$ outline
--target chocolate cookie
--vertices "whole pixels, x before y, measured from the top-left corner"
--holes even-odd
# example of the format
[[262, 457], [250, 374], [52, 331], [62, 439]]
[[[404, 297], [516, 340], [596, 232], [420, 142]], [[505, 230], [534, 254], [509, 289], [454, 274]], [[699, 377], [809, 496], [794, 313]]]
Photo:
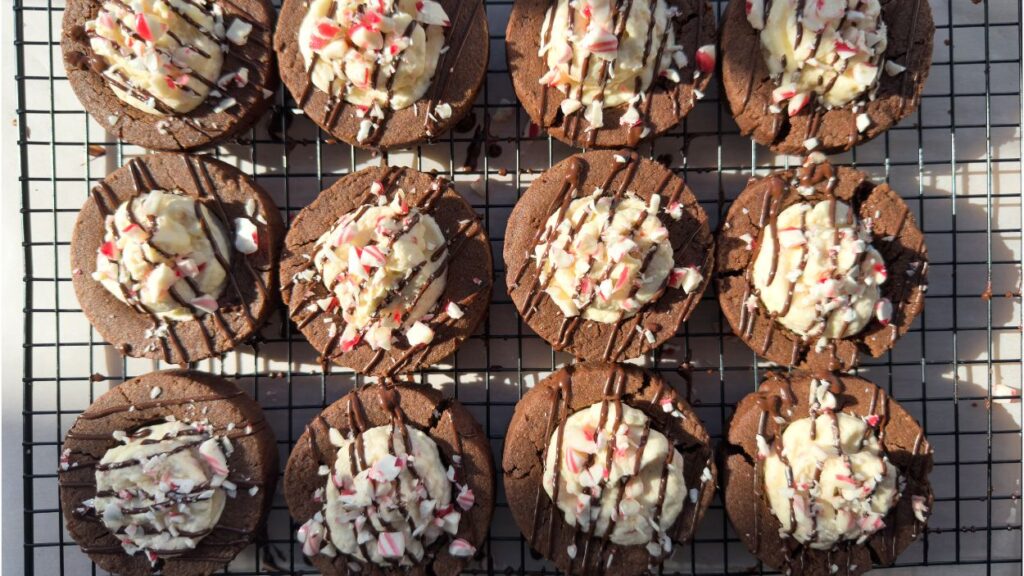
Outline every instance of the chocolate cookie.
[[81, 308], [97, 331], [123, 354], [183, 364], [223, 354], [254, 336], [276, 305], [277, 265], [283, 226], [278, 210], [267, 193], [236, 168], [207, 156], [158, 154], [136, 157], [97, 184], [78, 215], [71, 242], [72, 280]]
[[677, 125], [703, 96], [715, 68], [715, 19], [710, 3], [704, 0], [590, 0], [580, 3], [563, 0], [517, 0], [513, 6], [506, 32], [507, 59], [515, 90], [532, 121], [566, 144], [584, 147], [634, 147], [643, 139], [657, 137]]
[[270, 46], [274, 9], [267, 0], [189, 0], [173, 3], [157, 0], [127, 3], [120, 0], [69, 0], [63, 18], [61, 44], [67, 77], [79, 100], [97, 123], [120, 140], [154, 150], [185, 151], [224, 140], [251, 126], [265, 111], [277, 85]]
[[486, 316], [492, 285], [492, 263], [487, 235], [474, 211], [445, 180], [407, 168], [384, 166], [366, 169], [339, 179], [293, 219], [281, 264], [282, 295], [293, 321], [319, 353], [325, 369], [332, 361], [365, 374], [386, 375], [408, 372], [432, 365], [452, 354]]
[[759, 355], [779, 364], [817, 370], [848, 370], [857, 365], [859, 351], [877, 357], [891, 348], [923, 308], [928, 266], [924, 237], [906, 203], [886, 184], [874, 185], [864, 173], [843, 166], [835, 169], [816, 152], [798, 170], [782, 171], [751, 181], [730, 208], [718, 234], [718, 284], [720, 305], [734, 332]]
[[773, 568], [796, 575], [825, 574], [858, 575], [876, 566], [887, 566], [922, 533], [934, 498], [928, 479], [933, 463], [932, 449], [919, 424], [894, 399], [872, 383], [854, 376], [797, 374], [790, 377], [771, 371], [757, 392], [744, 397], [735, 410], [721, 457], [723, 497], [727, 514], [742, 541], [753, 554]]
[[284, 478], [285, 494], [291, 514], [300, 525], [297, 537], [303, 552], [323, 575], [331, 576], [362, 572], [451, 575], [459, 573], [485, 540], [494, 507], [494, 471], [488, 438], [466, 407], [428, 387], [386, 380], [354, 390], [326, 408], [306, 428], [289, 457]]
[[661, 378], [633, 365], [595, 362], [570, 365], [545, 379], [521, 398], [509, 426], [503, 458], [504, 485], [511, 512], [530, 545], [566, 573], [635, 575], [657, 570], [656, 566], [670, 554], [675, 543], [690, 541], [714, 494], [716, 471], [708, 435], [696, 414]]
[[281, 77], [305, 114], [331, 135], [356, 147], [383, 149], [406, 147], [442, 135], [469, 113], [485, 76], [489, 55], [488, 26], [482, 0], [383, 0], [284, 0], [274, 41]]
[[[722, 29], [723, 85], [740, 132], [779, 153], [800, 154], [813, 149], [836, 154], [880, 135], [915, 111], [929, 73], [935, 29], [928, 1], [919, 0], [900, 1], [862, 0], [852, 9], [846, 0], [829, 0], [796, 4], [769, 0], [732, 0], [725, 11]], [[781, 28], [781, 22], [789, 22], [785, 32]]]
[[669, 339], [689, 316], [706, 287], [714, 265], [713, 241], [705, 213], [683, 181], [662, 165], [628, 150], [620, 152], [596, 151], [573, 156], [552, 167], [533, 182], [513, 210], [507, 225], [504, 252], [509, 293], [521, 316], [534, 331], [554, 347], [586, 360], [621, 360], [640, 356]]
[[65, 438], [58, 473], [60, 496], [67, 531], [101, 569], [123, 575], [164, 574], [170, 576], [201, 576], [221, 569], [253, 541], [272, 503], [278, 472], [277, 446], [260, 406], [229, 380], [199, 372], [170, 370], [150, 373], [125, 382], [106, 392], [79, 416]]

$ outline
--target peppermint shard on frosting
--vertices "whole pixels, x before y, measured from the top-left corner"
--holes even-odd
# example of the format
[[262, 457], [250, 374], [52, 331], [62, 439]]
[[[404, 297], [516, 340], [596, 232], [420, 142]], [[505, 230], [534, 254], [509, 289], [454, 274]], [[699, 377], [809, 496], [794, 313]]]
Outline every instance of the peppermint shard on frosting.
[[[643, 96], [656, 79], [655, 74], [676, 83], [680, 81], [680, 69], [686, 66], [690, 58], [676, 42], [674, 25], [679, 9], [663, 0], [654, 0], [650, 2], [620, 2], [616, 0], [558, 0], [548, 9], [542, 26], [539, 55], [546, 66], [539, 82], [564, 94], [560, 108], [565, 117], [580, 112], [593, 130], [605, 126], [603, 109], [624, 105], [628, 108], [619, 121], [621, 125], [638, 126], [642, 123], [640, 111]], [[713, 69], [713, 47], [705, 47], [704, 64], [698, 63], [700, 72], [709, 60]]]
[[883, 20], [880, 0], [819, 0], [806, 2], [797, 0], [746, 0], [747, 20], [759, 34], [764, 59], [777, 87], [772, 94], [772, 107], [791, 116], [797, 115], [811, 100], [829, 109], [843, 106], [855, 101], [867, 101], [877, 89], [881, 69], [888, 68], [884, 59], [887, 45], [887, 29]]
[[[299, 528], [297, 538], [307, 556], [323, 555], [333, 557], [340, 553], [359, 563], [372, 563], [380, 566], [409, 568], [430, 559], [439, 550], [442, 540], [452, 556], [471, 556], [476, 549], [462, 538], [456, 538], [462, 514], [474, 505], [473, 491], [467, 486], [459, 484], [457, 475], [448, 473], [441, 460], [437, 446], [431, 438], [417, 429], [399, 424], [370, 428], [355, 436], [345, 437], [336, 429], [330, 429], [331, 442], [339, 450], [335, 466], [328, 471], [323, 508]], [[359, 458], [350, 457], [358, 452]]]
[[224, 63], [231, 46], [245, 45], [252, 30], [252, 24], [238, 17], [225, 17], [222, 8], [213, 0], [110, 0], [103, 3], [95, 18], [84, 25], [94, 56], [92, 64], [104, 77], [117, 97], [134, 107], [150, 114], [187, 114], [212, 96], [217, 96], [217, 112], [235, 105], [232, 98], [219, 99], [230, 82], [247, 83], [248, 69], [242, 68], [222, 75]]
[[176, 420], [140, 428], [132, 434], [114, 433], [122, 444], [106, 451], [96, 466], [96, 497], [85, 505], [93, 508], [105, 527], [115, 534], [127, 554], [144, 553], [154, 565], [162, 557], [172, 557], [192, 550], [218, 523], [228, 497], [235, 497], [234, 485], [227, 479], [230, 472], [223, 446], [231, 446], [225, 436], [217, 436], [211, 427], [202, 423], [187, 423]]

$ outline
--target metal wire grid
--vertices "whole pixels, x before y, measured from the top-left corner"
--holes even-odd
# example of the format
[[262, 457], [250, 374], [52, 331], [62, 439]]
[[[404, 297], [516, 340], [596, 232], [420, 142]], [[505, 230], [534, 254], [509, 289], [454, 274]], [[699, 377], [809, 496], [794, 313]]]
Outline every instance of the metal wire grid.
[[[948, 573], [1020, 574], [1022, 556], [1020, 510], [1021, 454], [1021, 234], [1021, 4], [1015, 0], [932, 1], [937, 27], [932, 74], [921, 106], [914, 116], [879, 139], [838, 158], [889, 181], [907, 200], [927, 235], [931, 264], [927, 311], [886, 357], [866, 360], [858, 372], [887, 389], [922, 422], [936, 451], [934, 514], [924, 538], [901, 556], [893, 572], [919, 573], [943, 565]], [[15, 0], [14, 8], [25, 269], [24, 475], [23, 480], [24, 558], [26, 574], [97, 574], [63, 528], [55, 471], [63, 436], [75, 417], [99, 394], [118, 381], [164, 366], [155, 362], [121, 358], [89, 328], [71, 290], [67, 253], [72, 222], [92, 183], [142, 150], [112, 140], [88, 119], [70, 91], [61, 63], [59, 40], [63, 3], [59, 0]], [[521, 392], [570, 358], [554, 352], [519, 320], [505, 291], [501, 249], [506, 219], [516, 199], [538, 173], [572, 151], [534, 132], [515, 101], [505, 66], [503, 34], [512, 0], [487, 0], [492, 62], [473, 118], [440, 142], [390, 156], [390, 162], [447, 173], [484, 218], [495, 255], [495, 292], [489, 320], [448, 363], [419, 373], [419, 381], [439, 387], [467, 404], [487, 430], [498, 466], [506, 426]], [[275, 112], [244, 136], [211, 152], [245, 170], [272, 194], [288, 219], [339, 176], [380, 160], [371, 155], [331, 141], [300, 113], [287, 93], [277, 93]], [[263, 405], [278, 437], [282, 460], [310, 417], [364, 379], [339, 371], [324, 376], [314, 361], [314, 352], [281, 313], [258, 341], [220, 359], [197, 363], [194, 367], [236, 378]], [[715, 87], [677, 130], [640, 150], [669, 164], [688, 181], [715, 224], [748, 178], [788, 164], [792, 159], [775, 157], [739, 135]], [[695, 407], [717, 442], [737, 400], [756, 386], [766, 365], [730, 334], [710, 289], [690, 322], [662, 350], [643, 362], [680, 387], [689, 371]], [[665, 573], [743, 573], [764, 571], [733, 534], [717, 499], [691, 545], [679, 550], [662, 568]], [[264, 539], [224, 570], [230, 574], [307, 573], [279, 490]], [[530, 552], [511, 519], [499, 482], [498, 506], [487, 543], [469, 573], [553, 573], [553, 566]], [[714, 0], [720, 14], [726, 0]]]

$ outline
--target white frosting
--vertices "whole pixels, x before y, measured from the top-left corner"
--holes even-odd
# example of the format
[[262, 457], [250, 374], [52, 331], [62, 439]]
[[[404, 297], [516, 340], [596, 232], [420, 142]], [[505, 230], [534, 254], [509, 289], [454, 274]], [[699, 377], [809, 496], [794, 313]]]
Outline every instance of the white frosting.
[[[898, 469], [889, 463], [873, 429], [861, 418], [843, 413], [829, 414], [835, 406], [835, 401], [824, 382], [812, 381], [812, 411], [810, 416], [791, 422], [783, 431], [781, 453], [788, 461], [792, 476], [792, 487], [787, 482], [787, 466], [776, 452], [771, 452], [764, 461], [764, 481], [772, 511], [782, 525], [780, 532], [783, 537], [790, 535], [814, 549], [829, 550], [842, 541], [852, 540], [861, 543], [884, 526], [883, 519], [900, 496], [897, 487]], [[834, 422], [838, 422], [838, 440], [834, 427]]]
[[[193, 110], [211, 94], [211, 86], [198, 77], [215, 84], [219, 81], [226, 47], [219, 40], [225, 38], [225, 25], [220, 5], [204, 0], [126, 0], [129, 10], [120, 2], [106, 1], [96, 18], [85, 25], [93, 52], [108, 65], [104, 73], [112, 82], [111, 88], [120, 99], [138, 109], [151, 114], [162, 114], [157, 110], [154, 98], [176, 113], [183, 114]], [[126, 84], [137, 92], [127, 91], [118, 86]]]
[[[617, 202], [598, 188], [592, 195], [572, 200], [560, 221], [558, 211], [551, 215], [545, 225], [544, 240], [536, 246], [533, 257], [540, 271], [541, 286], [547, 281], [546, 291], [567, 318], [581, 314], [585, 319], [608, 323], [633, 316], [642, 306], [657, 297], [673, 266], [673, 250], [668, 240], [669, 232], [657, 217], [661, 196], [655, 193], [647, 204], [632, 192], [627, 192]], [[653, 254], [646, 268], [640, 273], [645, 259], [653, 249]]]
[[[172, 320], [186, 320], [217, 309], [217, 299], [227, 282], [227, 273], [215, 256], [215, 249], [226, 262], [230, 261], [229, 242], [219, 219], [213, 217], [204, 205], [199, 202], [198, 207], [214, 241], [211, 245], [196, 214], [197, 201], [193, 198], [176, 191], [153, 190], [135, 197], [119, 206], [114, 214], [106, 219], [104, 241], [97, 253], [96, 271], [92, 276], [118, 299], [131, 305], [141, 305], [159, 317]], [[171, 294], [172, 290], [188, 305], [181, 305]], [[129, 217], [129, 207], [135, 219]]]
[[[332, 557], [338, 552], [362, 562], [372, 562], [379, 565], [409, 567], [424, 559], [427, 549], [443, 535], [455, 536], [462, 513], [474, 505], [474, 496], [469, 488], [456, 483], [454, 468], [444, 469], [436, 443], [428, 436], [414, 427], [407, 427], [411, 447], [407, 446], [402, 428], [388, 425], [371, 428], [363, 432], [359, 442], [353, 437], [344, 438], [338, 430], [330, 429], [331, 442], [338, 448], [334, 470], [323, 469], [329, 475], [324, 491], [326, 497], [323, 510], [299, 528], [298, 537], [307, 555], [324, 554]], [[459, 549], [469, 546], [464, 540], [456, 540]]]
[[[616, 32], [623, 14], [615, 15], [616, 0], [560, 0], [548, 9], [542, 28], [539, 54], [547, 63], [547, 72], [538, 80], [542, 84], [554, 87], [566, 95], [561, 104], [562, 112], [567, 115], [581, 108], [590, 128], [598, 128], [604, 125], [602, 109], [627, 104], [628, 109], [621, 122], [632, 125], [640, 122], [638, 108], [641, 96], [654, 80], [655, 68], [665, 77], [676, 82], [680, 81], [678, 69], [686, 67], [687, 59], [682, 46], [675, 44], [675, 31], [670, 27], [679, 10], [663, 0], [655, 0], [653, 16], [650, 2], [638, 1], [632, 3], [621, 35], [617, 37]], [[666, 43], [659, 64], [654, 63], [664, 38]], [[583, 77], [583, 64], [589, 57], [589, 64]], [[649, 36], [651, 45], [645, 52]], [[570, 11], [574, 19], [570, 27]]]
[[[776, 216], [779, 235], [779, 255], [775, 274], [770, 285], [767, 280], [771, 274], [776, 230], [771, 226], [765, 227], [753, 273], [753, 284], [759, 292], [761, 301], [770, 313], [782, 313], [789, 298], [793, 298], [787, 314], [776, 317], [785, 327], [806, 338], [833, 339], [853, 336], [861, 331], [888, 300], [880, 299], [879, 285], [885, 281], [886, 271], [882, 257], [871, 245], [870, 222], [861, 222], [846, 203], [835, 200], [835, 222], [832, 221], [831, 202], [826, 200], [815, 203], [795, 203]], [[878, 317], [885, 323], [889, 318]]]
[[[193, 549], [201, 539], [215, 527], [225, 506], [228, 469], [220, 441], [205, 430], [203, 425], [169, 421], [164, 423], [141, 428], [130, 436], [123, 437], [123, 444], [110, 449], [104, 454], [95, 473], [97, 494], [92, 504], [103, 523], [119, 539], [127, 554], [144, 551], [152, 563], [160, 556], [170, 556]], [[100, 495], [112, 490], [113, 495]]]
[[[399, 190], [389, 204], [382, 196], [379, 205], [365, 205], [341, 217], [335, 225], [318, 239], [313, 261], [323, 283], [333, 296], [317, 303], [323, 310], [340, 314], [345, 324], [340, 339], [341, 349], [346, 352], [364, 340], [374, 349], [391, 350], [394, 330], [409, 331], [436, 305], [446, 285], [447, 265], [446, 239], [432, 216], [406, 204], [403, 191]], [[409, 335], [422, 336], [423, 330], [418, 328]]]
[[[781, 107], [787, 100], [789, 115], [794, 115], [814, 96], [828, 108], [842, 106], [874, 91], [877, 85], [881, 68], [880, 64], [887, 45], [886, 25], [881, 18], [880, 0], [771, 0], [769, 13], [765, 15], [765, 0], [747, 0], [747, 20], [760, 32], [763, 57], [779, 87], [773, 93], [773, 105]], [[803, 13], [797, 14], [798, 4], [803, 5]]]
[[[433, 0], [312, 0], [300, 26], [298, 35], [299, 49], [308, 71], [312, 66], [312, 82], [319, 89], [333, 96], [341, 96], [348, 102], [365, 108], [372, 118], [382, 118], [381, 106], [401, 109], [410, 106], [424, 95], [435, 72], [444, 43], [444, 27], [449, 25], [448, 18], [440, 4]], [[391, 87], [390, 99], [388, 92], [389, 83]], [[333, 15], [328, 13], [334, 5]]]
[[[660, 431], [650, 428], [640, 459], [639, 473], [634, 475], [639, 447], [648, 418], [643, 412], [621, 403], [623, 414], [619, 423], [617, 403], [609, 402], [604, 427], [598, 429], [602, 404], [598, 403], [572, 414], [566, 421], [561, 454], [557, 447], [559, 432], [556, 428], [549, 442], [543, 477], [543, 487], [550, 498], [554, 493], [556, 459], [560, 459], [559, 490], [557, 505], [568, 524], [600, 536], [605, 535], [612, 520], [616, 521], [609, 538], [613, 543], [624, 546], [650, 544], [652, 555], [659, 556], [670, 551], [672, 544], [667, 532], [683, 509], [687, 493], [683, 474], [684, 458]], [[663, 474], [666, 482], [663, 506], [655, 523]], [[616, 511], [616, 504], [620, 489], [625, 491]], [[665, 466], [670, 449], [673, 453], [665, 475]], [[609, 463], [607, 446], [613, 444]]]

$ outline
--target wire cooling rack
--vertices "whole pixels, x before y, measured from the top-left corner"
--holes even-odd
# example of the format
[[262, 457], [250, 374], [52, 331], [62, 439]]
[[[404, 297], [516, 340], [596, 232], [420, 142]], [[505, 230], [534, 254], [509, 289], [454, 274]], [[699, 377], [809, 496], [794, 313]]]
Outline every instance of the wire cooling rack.
[[[889, 182], [908, 202], [926, 234], [931, 261], [926, 310], [892, 352], [879, 359], [865, 359], [859, 373], [884, 387], [921, 421], [934, 448], [936, 505], [925, 536], [905, 552], [891, 573], [1021, 574], [1021, 255], [1021, 3], [1017, 0], [932, 0], [937, 27], [932, 70], [919, 111], [884, 136], [838, 158]], [[142, 150], [114, 141], [83, 113], [64, 76], [59, 45], [62, 0], [14, 0], [13, 15], [16, 49], [25, 268], [24, 431], [23, 517], [25, 574], [78, 575], [98, 572], [63, 529], [55, 471], [62, 438], [78, 414], [98, 395], [121, 380], [165, 366], [157, 362], [122, 358], [89, 327], [71, 289], [68, 248], [73, 221], [92, 184]], [[507, 217], [517, 198], [540, 172], [572, 151], [534, 131], [516, 102], [506, 68], [503, 35], [512, 1], [486, 1], [491, 28], [491, 59], [486, 83], [471, 118], [437, 143], [389, 155], [390, 163], [447, 173], [485, 221], [496, 259], [495, 294], [488, 321], [450, 360], [416, 376], [467, 404], [488, 433], [497, 464], [509, 418], [521, 393], [570, 358], [553, 352], [520, 321], [506, 293], [501, 248]], [[274, 110], [244, 137], [209, 152], [251, 174], [290, 218], [341, 175], [380, 161], [379, 157], [332, 141], [301, 113], [287, 94], [277, 93]], [[327, 376], [319, 370], [313, 350], [280, 313], [256, 343], [194, 368], [234, 377], [262, 404], [276, 432], [283, 462], [303, 427], [318, 411], [364, 379], [337, 369]], [[691, 375], [693, 404], [717, 442], [736, 402], [755, 387], [767, 366], [729, 332], [710, 289], [691, 319], [667, 345], [644, 362], [682, 390]], [[740, 135], [714, 87], [677, 130], [640, 151], [669, 164], [687, 180], [715, 224], [749, 178], [795, 161], [770, 154]], [[663, 566], [666, 573], [750, 573], [763, 569], [736, 538], [717, 499], [690, 546], [683, 547]], [[225, 569], [230, 574], [304, 573], [309, 570], [293, 540], [294, 530], [279, 490], [264, 538]], [[555, 571], [522, 541], [501, 490], [489, 538], [469, 572], [520, 574]]]

